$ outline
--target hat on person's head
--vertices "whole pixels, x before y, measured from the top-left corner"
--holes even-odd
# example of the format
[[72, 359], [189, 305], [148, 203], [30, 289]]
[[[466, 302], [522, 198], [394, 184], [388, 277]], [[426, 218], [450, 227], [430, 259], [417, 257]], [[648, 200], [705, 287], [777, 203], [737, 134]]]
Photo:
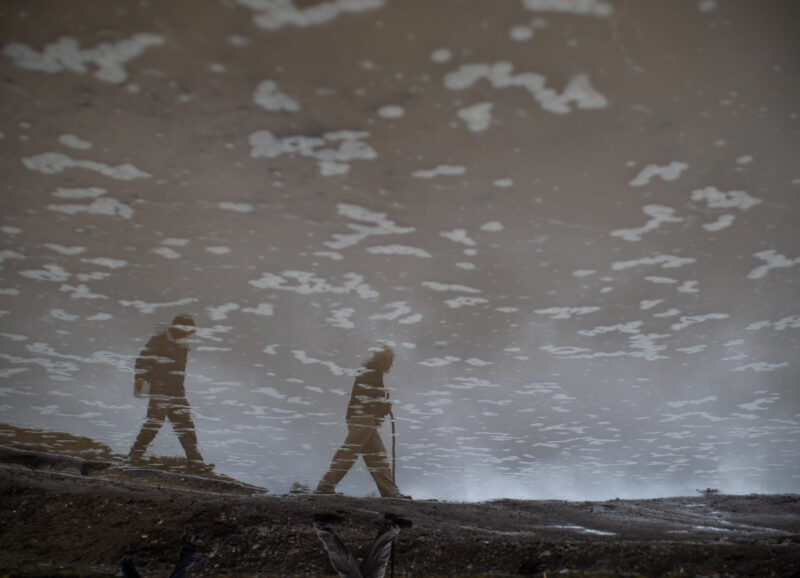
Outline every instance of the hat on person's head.
[[394, 352], [388, 345], [384, 345], [381, 350], [374, 351], [372, 359], [367, 362], [366, 366], [372, 369], [376, 369], [384, 372], [388, 372], [392, 365], [394, 360]]
[[170, 329], [170, 331], [174, 337], [178, 338], [187, 337], [195, 332], [196, 324], [193, 318], [187, 314], [180, 314], [173, 319]]

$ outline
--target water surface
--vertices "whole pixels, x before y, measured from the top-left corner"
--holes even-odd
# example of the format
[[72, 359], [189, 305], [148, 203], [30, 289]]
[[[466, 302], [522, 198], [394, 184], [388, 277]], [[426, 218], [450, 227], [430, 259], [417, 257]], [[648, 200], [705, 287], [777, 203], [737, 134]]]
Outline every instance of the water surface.
[[[148, 400], [133, 397], [134, 361], [149, 338], [182, 312], [197, 320], [184, 381], [200, 451], [217, 472], [282, 493], [297, 483], [315, 487], [347, 432], [344, 418], [356, 370], [383, 343], [395, 349], [395, 364], [384, 379], [395, 405], [398, 486], [415, 497], [466, 500], [506, 497], [612, 498], [691, 493], [705, 487], [731, 492], [797, 492], [800, 488], [798, 362], [800, 244], [798, 238], [800, 83], [795, 3], [724, 0], [648, 1], [480, 0], [222, 1], [151, 3], [78, 0], [33, 10], [23, 1], [5, 1], [0, 9], [2, 104], [0, 118], [0, 170], [4, 176], [0, 237], [0, 423], [87, 437], [127, 455], [145, 418]], [[376, 488], [360, 462], [337, 489], [355, 496]], [[166, 425], [148, 448], [149, 455], [182, 456], [177, 438]], [[392, 445], [388, 422], [382, 429], [385, 445]]]

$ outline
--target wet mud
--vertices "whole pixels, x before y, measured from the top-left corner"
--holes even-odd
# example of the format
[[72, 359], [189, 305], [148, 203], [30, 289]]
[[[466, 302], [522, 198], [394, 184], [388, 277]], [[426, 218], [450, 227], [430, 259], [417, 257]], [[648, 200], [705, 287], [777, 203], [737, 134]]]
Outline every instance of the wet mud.
[[395, 546], [394, 574], [416, 576], [454, 575], [601, 576], [797, 576], [800, 563], [800, 495], [722, 495], [709, 492], [690, 497], [592, 502], [502, 500], [480, 503], [465, 503], [305, 494], [273, 495], [262, 489], [209, 473], [183, 472], [177, 464], [167, 469], [2, 446], [0, 450], [0, 575], [118, 575], [119, 560], [132, 555], [142, 576], [169, 575], [183, 545], [192, 544], [199, 556], [190, 576], [282, 576], [335, 574], [313, 526], [314, 517], [328, 516], [337, 534], [357, 556], [363, 556], [375, 535], [389, 525], [386, 514], [412, 521], [411, 527], [403, 527]]

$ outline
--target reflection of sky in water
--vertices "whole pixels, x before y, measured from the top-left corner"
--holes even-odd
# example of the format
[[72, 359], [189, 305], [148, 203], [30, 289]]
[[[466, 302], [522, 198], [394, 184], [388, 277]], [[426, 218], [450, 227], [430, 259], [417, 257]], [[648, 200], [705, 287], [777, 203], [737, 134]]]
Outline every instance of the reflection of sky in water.
[[[798, 491], [798, 264], [798, 45], [788, 24], [797, 13], [792, 3], [511, 1], [488, 9], [482, 2], [427, 3], [374, 0], [288, 4], [239, 0], [235, 5], [208, 3], [185, 19], [189, 5], [149, 6], [137, 3], [83, 13], [72, 2], [37, 15], [10, 1], [1, 8], [3, 96], [0, 163], [5, 176], [0, 257], [0, 421], [85, 435], [126, 454], [144, 417], [146, 402], [132, 397], [133, 360], [157, 325], [188, 311], [199, 321], [186, 381], [202, 452], [219, 472], [284, 492], [295, 480], [314, 486], [345, 436], [344, 416], [355, 370], [379, 340], [393, 344], [398, 358], [386, 381], [394, 396], [398, 433], [398, 484], [416, 497], [613, 497], [684, 493], [711, 486], [730, 492]], [[375, 488], [361, 464], [339, 486], [347, 493], [366, 494]], [[168, 426], [150, 447], [154, 453], [182, 453]]]

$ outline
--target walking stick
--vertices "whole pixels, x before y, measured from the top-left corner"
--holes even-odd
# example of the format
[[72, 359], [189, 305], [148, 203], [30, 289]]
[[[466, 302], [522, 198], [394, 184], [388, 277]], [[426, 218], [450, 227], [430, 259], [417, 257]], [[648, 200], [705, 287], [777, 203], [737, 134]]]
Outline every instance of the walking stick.
[[[395, 418], [393, 413], [390, 408], [389, 413], [391, 421], [392, 441], [392, 479], [396, 487], [396, 431]], [[394, 578], [395, 554], [394, 543], [391, 544], [391, 555], [390, 566], [391, 570], [390, 574], [391, 578]]]
[[392, 480], [396, 483], [396, 433], [395, 418], [393, 413], [390, 409], [389, 413], [391, 420], [392, 444]]

